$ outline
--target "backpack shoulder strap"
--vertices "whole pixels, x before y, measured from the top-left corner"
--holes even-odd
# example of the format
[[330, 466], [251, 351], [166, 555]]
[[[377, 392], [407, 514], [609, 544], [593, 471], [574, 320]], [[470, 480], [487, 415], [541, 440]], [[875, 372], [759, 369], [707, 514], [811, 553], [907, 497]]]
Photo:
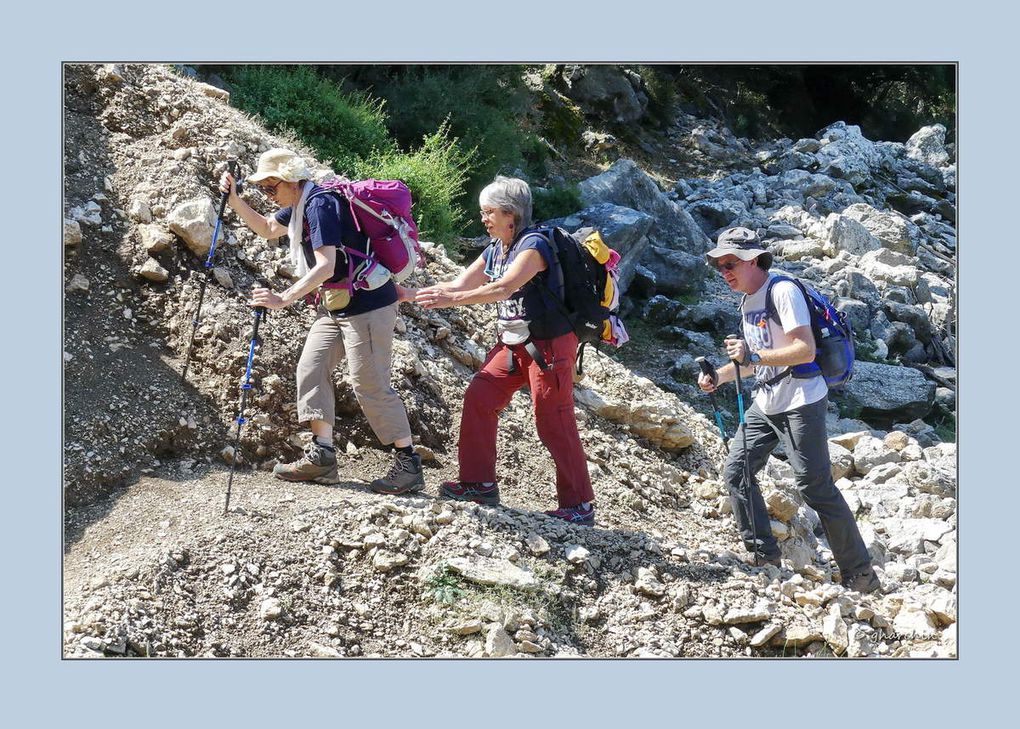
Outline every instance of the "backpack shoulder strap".
[[778, 314], [775, 307], [772, 295], [772, 290], [775, 285], [783, 281], [788, 281], [794, 284], [800, 291], [804, 298], [810, 312], [811, 308], [808, 294], [803, 283], [798, 279], [794, 277], [783, 275], [777, 275], [771, 279], [767, 285], [766, 294], [766, 316], [779, 324]]

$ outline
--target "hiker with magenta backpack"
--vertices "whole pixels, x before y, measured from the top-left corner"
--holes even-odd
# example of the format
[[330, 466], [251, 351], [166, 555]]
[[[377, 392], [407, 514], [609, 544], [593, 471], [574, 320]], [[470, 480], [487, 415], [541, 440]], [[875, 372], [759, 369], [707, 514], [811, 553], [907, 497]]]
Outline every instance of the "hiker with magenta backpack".
[[[372, 482], [372, 489], [386, 493], [405, 493], [423, 490], [424, 482], [420, 456], [413, 451], [410, 427], [404, 405], [392, 387], [390, 377], [392, 342], [399, 297], [409, 291], [393, 283], [388, 270], [367, 256], [367, 237], [360, 229], [347, 198], [313, 182], [303, 159], [290, 150], [275, 148], [260, 155], [256, 172], [246, 180], [282, 208], [269, 217], [257, 213], [238, 195], [233, 177], [226, 172], [221, 179], [221, 189], [229, 194], [228, 203], [252, 231], [269, 240], [289, 235], [291, 260], [300, 278], [280, 294], [263, 287], [253, 289], [251, 305], [275, 309], [285, 308], [318, 291], [315, 320], [307, 334], [297, 368], [297, 414], [300, 423], [308, 422], [313, 438], [303, 457], [292, 463], [275, 465], [274, 475], [286, 481], [309, 481], [331, 484], [340, 481], [333, 438], [335, 399], [332, 377], [334, 368], [346, 357], [353, 391], [374, 433], [384, 445], [394, 444], [395, 460], [387, 475]], [[366, 276], [355, 277], [352, 272], [369, 270]]]
[[[724, 472], [737, 525], [746, 548], [762, 556], [765, 562], [779, 567], [780, 550], [771, 530], [766, 506], [754, 477], [781, 441], [806, 503], [818, 513], [846, 588], [869, 593], [881, 587], [853, 515], [832, 479], [825, 423], [828, 398], [827, 374], [814, 362], [824, 343], [817, 342], [808, 293], [796, 280], [769, 272], [774, 257], [762, 247], [755, 232], [738, 226], [721, 232], [716, 246], [706, 254], [706, 262], [717, 270], [731, 289], [744, 294], [741, 304], [743, 338], [729, 337], [724, 344], [732, 362], [718, 369], [714, 380], [707, 371], [699, 374], [698, 385], [711, 394], [719, 385], [746, 376], [755, 376], [753, 401], [731, 441]], [[819, 339], [829, 330], [819, 330]]]
[[500, 498], [496, 474], [497, 417], [524, 384], [530, 387], [539, 438], [549, 451], [555, 463], [558, 508], [545, 514], [579, 525], [594, 525], [594, 494], [574, 414], [573, 376], [578, 340], [573, 325], [554, 297], [562, 296], [563, 284], [549, 239], [531, 227], [532, 198], [529, 186], [523, 180], [499, 176], [480, 193], [481, 220], [492, 240], [481, 255], [454, 280], [418, 290], [415, 300], [426, 308], [443, 308], [463, 305], [497, 303], [498, 315], [498, 341], [488, 354], [480, 371], [474, 375], [465, 395], [459, 438], [459, 481], [442, 483], [441, 496], [496, 505]]

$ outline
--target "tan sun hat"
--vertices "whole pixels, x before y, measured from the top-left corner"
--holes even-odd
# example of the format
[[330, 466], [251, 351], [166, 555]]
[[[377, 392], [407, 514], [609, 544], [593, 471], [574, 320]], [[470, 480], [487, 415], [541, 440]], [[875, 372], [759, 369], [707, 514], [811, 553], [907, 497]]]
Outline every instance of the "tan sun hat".
[[302, 157], [290, 150], [279, 148], [273, 148], [263, 153], [259, 158], [256, 172], [247, 178], [248, 182], [256, 183], [271, 177], [290, 182], [311, 179], [311, 173]]
[[746, 227], [734, 227], [724, 231], [718, 236], [717, 247], [705, 253], [706, 262], [710, 265], [715, 266], [714, 259], [727, 255], [733, 255], [745, 261], [759, 258], [766, 269], [770, 268], [773, 261], [773, 255], [763, 247], [756, 233]]

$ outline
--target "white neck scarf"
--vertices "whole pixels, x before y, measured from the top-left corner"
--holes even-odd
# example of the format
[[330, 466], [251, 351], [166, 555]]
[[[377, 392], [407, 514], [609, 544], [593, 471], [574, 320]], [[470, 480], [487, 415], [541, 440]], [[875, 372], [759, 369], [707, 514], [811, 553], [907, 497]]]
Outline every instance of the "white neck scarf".
[[306, 259], [301, 250], [301, 243], [303, 235], [304, 210], [307, 198], [314, 185], [313, 181], [306, 181], [299, 200], [294, 206], [288, 226], [288, 235], [290, 243], [290, 257], [298, 277], [303, 277], [309, 270]]

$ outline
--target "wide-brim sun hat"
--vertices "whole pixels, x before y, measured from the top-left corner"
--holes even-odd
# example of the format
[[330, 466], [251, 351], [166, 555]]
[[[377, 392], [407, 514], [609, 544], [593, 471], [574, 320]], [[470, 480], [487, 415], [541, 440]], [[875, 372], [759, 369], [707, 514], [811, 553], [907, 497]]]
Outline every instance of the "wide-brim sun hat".
[[280, 148], [273, 148], [263, 153], [259, 158], [256, 171], [247, 178], [248, 182], [256, 183], [269, 178], [275, 178], [288, 182], [296, 182], [302, 180], [311, 179], [311, 174], [304, 159], [291, 150]]
[[766, 269], [771, 267], [773, 260], [773, 255], [763, 247], [756, 233], [746, 227], [735, 227], [723, 231], [718, 237], [717, 246], [705, 254], [706, 263], [711, 266], [715, 266], [714, 259], [727, 255], [733, 255], [745, 261], [759, 258]]

